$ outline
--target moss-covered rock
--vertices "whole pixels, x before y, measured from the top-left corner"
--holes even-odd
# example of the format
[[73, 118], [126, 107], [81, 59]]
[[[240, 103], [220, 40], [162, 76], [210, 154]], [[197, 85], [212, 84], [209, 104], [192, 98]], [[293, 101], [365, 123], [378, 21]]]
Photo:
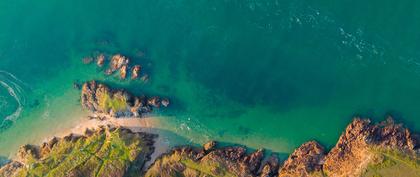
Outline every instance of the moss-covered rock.
[[14, 176], [18, 177], [23, 176], [43, 176], [60, 177], [64, 176], [83, 177], [106, 176], [114, 177], [131, 176], [143, 176], [142, 169], [146, 161], [148, 161], [154, 149], [153, 142], [154, 135], [142, 133], [135, 133], [127, 129], [102, 127], [94, 131], [88, 131], [82, 136], [70, 135], [60, 139], [54, 138], [50, 141], [39, 146], [26, 145], [21, 147], [19, 151], [17, 161], [13, 161], [0, 169], [0, 176]]

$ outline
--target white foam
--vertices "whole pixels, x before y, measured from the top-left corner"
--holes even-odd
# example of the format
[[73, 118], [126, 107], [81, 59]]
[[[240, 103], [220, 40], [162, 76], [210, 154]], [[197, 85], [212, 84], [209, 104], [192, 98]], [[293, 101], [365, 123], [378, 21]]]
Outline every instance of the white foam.
[[1, 70], [0, 71], [0, 86], [4, 87], [8, 92], [10, 96], [14, 98], [18, 105], [18, 108], [11, 114], [5, 117], [4, 120], [12, 120], [12, 121], [18, 118], [23, 110], [24, 105], [26, 101], [24, 94], [23, 88], [19, 85], [25, 85], [25, 83], [12, 74], [8, 72]]

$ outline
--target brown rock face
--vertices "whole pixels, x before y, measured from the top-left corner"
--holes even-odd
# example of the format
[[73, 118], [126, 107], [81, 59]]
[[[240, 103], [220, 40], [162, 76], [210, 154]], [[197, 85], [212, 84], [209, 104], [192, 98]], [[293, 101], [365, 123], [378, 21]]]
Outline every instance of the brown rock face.
[[368, 143], [372, 144], [376, 146], [387, 148], [395, 148], [406, 151], [413, 151], [417, 148], [416, 146], [418, 143], [416, 139], [415, 139], [407, 128], [404, 128], [402, 124], [395, 124], [394, 120], [390, 117], [387, 120], [382, 122], [377, 125], [373, 126], [374, 131], [368, 138]]
[[350, 176], [359, 176], [369, 163], [373, 161], [375, 154], [370, 151], [371, 148], [392, 149], [398, 150], [412, 154], [416, 153], [418, 145], [416, 140], [411, 135], [409, 131], [401, 125], [394, 124], [391, 117], [386, 121], [376, 125], [372, 125], [369, 120], [356, 118], [346, 129], [339, 139], [338, 143], [336, 145], [325, 158], [325, 163], [323, 168], [327, 175], [332, 176]]
[[318, 143], [314, 141], [310, 141], [302, 145], [292, 153], [289, 157], [284, 163], [283, 167], [279, 170], [279, 177], [293, 177], [297, 176], [302, 177], [306, 177], [311, 175], [311, 173], [317, 172], [321, 172], [322, 168], [322, 161], [325, 156], [324, 148]]
[[324, 168], [323, 168], [326, 173], [331, 176], [356, 176], [361, 173], [361, 170], [367, 166], [370, 161], [372, 157], [368, 151], [367, 146], [368, 145], [366, 141], [368, 136], [374, 131], [371, 125], [369, 120], [364, 120], [357, 118], [349, 125], [339, 139], [339, 140], [335, 147], [330, 151], [325, 160]]

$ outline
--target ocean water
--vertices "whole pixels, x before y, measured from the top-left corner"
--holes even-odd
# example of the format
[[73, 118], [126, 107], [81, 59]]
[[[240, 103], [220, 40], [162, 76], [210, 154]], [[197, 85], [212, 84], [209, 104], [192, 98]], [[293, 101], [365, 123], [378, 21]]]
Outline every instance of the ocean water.
[[[125, 1], [73, 0], [54, 1], [2, 0], [0, 7], [0, 156], [10, 157], [21, 144], [38, 142], [61, 129], [74, 126], [87, 113], [79, 106], [79, 91], [73, 88], [73, 83], [96, 79], [138, 94], [147, 94], [165, 96], [171, 98], [171, 108], [156, 110], [161, 124], [157, 128], [174, 134], [186, 143], [199, 144], [211, 139], [223, 142], [247, 145], [252, 148], [264, 147], [275, 152], [287, 154], [306, 141], [314, 139], [331, 148], [354, 115], [373, 118], [376, 122], [390, 114], [413, 130], [420, 131], [420, 24], [419, 17], [420, 3], [406, 0], [396, 2], [372, 0], [368, 1], [252, 0], [129, 0]], [[122, 81], [113, 77], [104, 77], [103, 72], [92, 65], [83, 65], [81, 58], [97, 51], [108, 53], [121, 53], [129, 57], [132, 62], [142, 64], [150, 78], [148, 83], [137, 81]]]

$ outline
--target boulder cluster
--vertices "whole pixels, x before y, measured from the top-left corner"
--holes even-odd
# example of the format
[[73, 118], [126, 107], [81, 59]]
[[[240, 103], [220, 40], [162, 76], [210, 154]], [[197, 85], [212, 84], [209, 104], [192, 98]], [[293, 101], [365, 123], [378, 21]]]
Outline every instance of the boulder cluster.
[[139, 79], [139, 78], [144, 81], [148, 80], [148, 74], [144, 74], [141, 78], [140, 74], [142, 70], [142, 66], [137, 64], [135, 65], [131, 65], [130, 63], [130, 59], [124, 55], [118, 54], [108, 56], [102, 53], [99, 53], [94, 56], [84, 57], [82, 60], [84, 64], [91, 64], [94, 60], [97, 66], [97, 67], [102, 68], [107, 65], [107, 68], [103, 71], [107, 75], [111, 75], [115, 73], [119, 73], [119, 78], [123, 80], [127, 78], [130, 73], [131, 77], [131, 79], [134, 80]]

